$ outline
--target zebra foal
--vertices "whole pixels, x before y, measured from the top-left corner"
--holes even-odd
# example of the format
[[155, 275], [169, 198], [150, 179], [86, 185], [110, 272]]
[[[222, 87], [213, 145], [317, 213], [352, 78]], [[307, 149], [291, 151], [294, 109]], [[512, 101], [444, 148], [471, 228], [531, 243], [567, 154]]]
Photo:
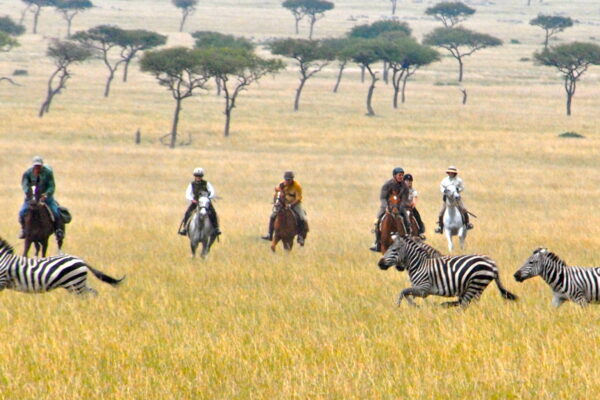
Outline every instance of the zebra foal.
[[515, 279], [520, 282], [538, 275], [550, 286], [553, 292], [552, 306], [558, 307], [568, 300], [572, 301], [582, 306], [585, 306], [590, 303], [596, 303], [600, 302], [600, 268], [590, 268], [575, 266], [570, 267], [555, 254], [549, 251], [545, 248], [538, 248], [533, 253], [526, 261], [523, 265], [514, 275]]
[[489, 257], [481, 255], [446, 256], [431, 258], [426, 249], [412, 239], [405, 237], [396, 240], [380, 260], [378, 264], [380, 268], [385, 270], [394, 265], [401, 271], [407, 269], [412, 286], [401, 291], [397, 302], [398, 306], [405, 297], [410, 305], [415, 305], [412, 297], [426, 297], [430, 295], [437, 295], [447, 297], [458, 297], [457, 301], [443, 303], [444, 306], [468, 306], [471, 301], [478, 299], [491, 280], [495, 280], [502, 297], [508, 300], [516, 300], [517, 296], [511, 293], [504, 288], [500, 280], [496, 263]]
[[61, 287], [80, 295], [88, 293], [98, 294], [95, 290], [87, 285], [87, 272], [90, 271], [100, 280], [114, 286], [118, 285], [124, 278], [118, 279], [113, 278], [93, 268], [77, 257], [66, 255], [37, 259], [32, 259], [14, 254], [14, 250], [4, 239], [0, 238], [0, 290], [11, 289], [23, 292], [38, 293], [45, 292]]

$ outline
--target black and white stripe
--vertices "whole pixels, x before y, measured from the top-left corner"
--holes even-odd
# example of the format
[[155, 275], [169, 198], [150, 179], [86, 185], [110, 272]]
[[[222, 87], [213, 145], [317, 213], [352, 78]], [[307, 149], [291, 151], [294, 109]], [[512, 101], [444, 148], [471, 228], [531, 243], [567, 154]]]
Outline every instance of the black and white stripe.
[[567, 300], [575, 302], [580, 305], [584, 306], [590, 303], [596, 303], [600, 302], [600, 268], [590, 267], [569, 266], [555, 254], [549, 251], [545, 248], [537, 248], [522, 266], [514, 275], [515, 279], [520, 282], [538, 275], [552, 288], [553, 294], [552, 304], [557, 308]]
[[87, 285], [87, 274], [89, 270], [99, 279], [114, 286], [118, 285], [124, 278], [115, 279], [93, 268], [77, 257], [66, 255], [38, 259], [34, 259], [15, 255], [12, 247], [0, 237], [0, 291], [7, 288], [23, 292], [40, 293], [62, 287], [75, 294], [98, 293]]
[[480, 255], [446, 256], [431, 258], [421, 244], [407, 237], [397, 239], [379, 261], [379, 267], [383, 270], [395, 265], [398, 270], [408, 269], [409, 277], [413, 287], [402, 290], [398, 299], [398, 305], [405, 296], [409, 303], [415, 305], [411, 297], [426, 297], [430, 295], [437, 295], [447, 297], [458, 297], [458, 301], [443, 303], [448, 306], [466, 306], [473, 300], [478, 299], [491, 280], [495, 280], [503, 298], [510, 300], [516, 300], [517, 296], [507, 291], [503, 286], [500, 280], [496, 263], [488, 256]]

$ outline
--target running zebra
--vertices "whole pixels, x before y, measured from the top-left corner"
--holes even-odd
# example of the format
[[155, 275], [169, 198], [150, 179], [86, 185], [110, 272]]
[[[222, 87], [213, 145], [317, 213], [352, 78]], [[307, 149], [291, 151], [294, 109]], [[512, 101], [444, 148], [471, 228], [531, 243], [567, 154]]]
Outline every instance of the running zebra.
[[491, 280], [495, 280], [503, 298], [510, 300], [517, 300], [516, 296], [505, 289], [500, 280], [496, 263], [489, 256], [481, 255], [446, 256], [434, 258], [429, 257], [427, 251], [423, 249], [421, 244], [416, 242], [412, 239], [404, 237], [396, 240], [380, 260], [378, 265], [382, 269], [386, 270], [394, 264], [399, 271], [408, 269], [409, 277], [413, 286], [401, 291], [397, 302], [399, 306], [404, 297], [412, 305], [416, 305], [411, 297], [426, 297], [432, 294], [447, 297], [458, 297], [457, 301], [443, 303], [444, 306], [468, 306], [471, 301], [478, 299]]
[[550, 252], [545, 248], [537, 248], [522, 266], [514, 275], [515, 279], [520, 282], [538, 275], [552, 288], [553, 294], [552, 306], [558, 307], [568, 300], [570, 300], [582, 306], [585, 306], [590, 303], [596, 303], [600, 302], [600, 268], [590, 268], [575, 266], [570, 267], [554, 253]]
[[45, 292], [62, 287], [73, 293], [81, 295], [88, 293], [98, 294], [95, 290], [87, 285], [87, 272], [90, 271], [99, 279], [114, 286], [118, 285], [124, 278], [114, 279], [93, 268], [77, 257], [66, 255], [37, 259], [32, 259], [15, 255], [13, 249], [4, 239], [0, 238], [0, 291], [6, 288], [24, 292], [31, 292], [38, 293]]

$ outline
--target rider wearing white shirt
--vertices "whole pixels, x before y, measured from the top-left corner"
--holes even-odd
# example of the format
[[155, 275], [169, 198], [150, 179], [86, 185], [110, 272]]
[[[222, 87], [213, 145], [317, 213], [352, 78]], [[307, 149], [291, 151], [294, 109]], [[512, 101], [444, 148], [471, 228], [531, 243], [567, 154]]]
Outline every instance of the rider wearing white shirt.
[[[443, 196], [444, 195], [445, 189], [450, 186], [454, 186], [459, 193], [462, 193], [464, 190], [464, 185], [463, 180], [458, 176], [458, 171], [455, 166], [451, 166], [447, 168], [446, 172], [448, 176], [443, 179], [440, 184], [440, 190]], [[458, 201], [458, 206], [461, 213], [463, 217], [463, 220], [467, 228], [472, 230], [473, 226], [469, 221], [469, 214], [465, 208], [461, 197]], [[438, 226], [435, 230], [436, 233], [443, 233], [443, 216], [446, 209], [446, 204], [444, 199], [442, 207], [439, 214], [438, 222]]]
[[[207, 181], [203, 179], [204, 175], [204, 170], [201, 168], [196, 168], [193, 174], [195, 179], [188, 186], [186, 192], [186, 199], [190, 201], [190, 204], [180, 225], [178, 233], [182, 235], [187, 235], [187, 230], [186, 228], [188, 219], [195, 208], [201, 196], [207, 196], [211, 201], [215, 196], [215, 191], [212, 185]], [[213, 206], [212, 200], [209, 204], [208, 215], [214, 227], [216, 236], [221, 234], [216, 211]]]

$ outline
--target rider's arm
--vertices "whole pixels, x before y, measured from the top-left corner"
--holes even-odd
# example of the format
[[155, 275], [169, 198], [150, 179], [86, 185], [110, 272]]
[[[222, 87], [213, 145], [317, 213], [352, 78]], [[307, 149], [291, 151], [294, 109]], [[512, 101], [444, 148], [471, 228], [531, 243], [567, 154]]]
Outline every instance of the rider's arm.
[[389, 186], [387, 182], [382, 186], [380, 193], [380, 200], [385, 200], [386, 202], [388, 201], [389, 193]]
[[456, 186], [457, 190], [459, 193], [464, 191], [464, 184], [462, 179], [461, 178], [457, 178]]
[[186, 193], [186, 198], [187, 200], [192, 201], [194, 200], [193, 193], [192, 184], [190, 183], [187, 188]]
[[22, 189], [26, 196], [31, 196], [31, 187], [29, 177], [29, 173], [28, 175], [29, 170], [23, 174], [22, 179], [21, 186], [22, 184]]
[[296, 182], [295, 184], [296, 188], [296, 196], [294, 202], [291, 204], [294, 205], [298, 203], [302, 200], [302, 188], [300, 184]]
[[210, 182], [207, 182], [207, 189], [209, 193], [208, 192], [208, 197], [209, 199], [213, 199], [215, 197], [216, 193], [213, 187]]
[[48, 167], [47, 168], [48, 173], [47, 178], [47, 183], [46, 192], [41, 194], [43, 195], [41, 196], [49, 197], [53, 196], [53, 195], [55, 191], [55, 183], [52, 169]]

